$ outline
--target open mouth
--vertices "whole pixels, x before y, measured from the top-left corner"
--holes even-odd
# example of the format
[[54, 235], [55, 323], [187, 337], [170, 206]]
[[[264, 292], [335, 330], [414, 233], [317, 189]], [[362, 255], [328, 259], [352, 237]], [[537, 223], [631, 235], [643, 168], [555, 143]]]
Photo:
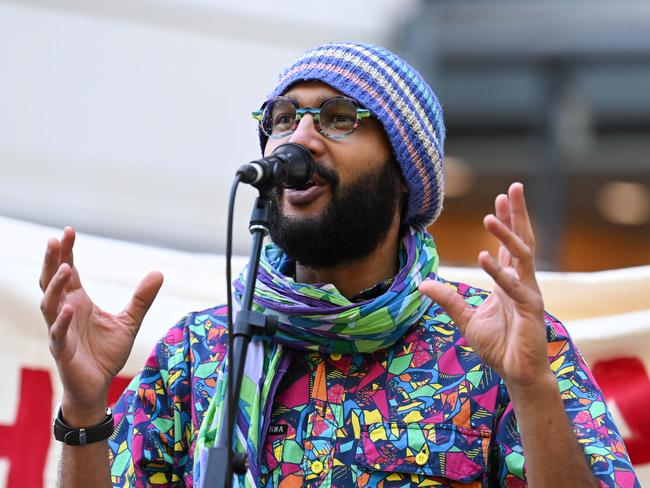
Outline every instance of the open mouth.
[[328, 186], [327, 182], [317, 177], [314, 177], [307, 182], [304, 186], [284, 189], [284, 194], [287, 202], [293, 205], [300, 206], [307, 205], [314, 201], [320, 196], [326, 193]]
[[293, 187], [294, 190], [303, 191], [304, 191], [316, 185], [316, 183], [312, 180], [310, 179], [308, 182], [301, 186], [299, 186]]
[[326, 186], [330, 183], [322, 177], [315, 172], [310, 179], [305, 185], [299, 187], [295, 187], [292, 189], [299, 191], [304, 191], [309, 189], [315, 186]]

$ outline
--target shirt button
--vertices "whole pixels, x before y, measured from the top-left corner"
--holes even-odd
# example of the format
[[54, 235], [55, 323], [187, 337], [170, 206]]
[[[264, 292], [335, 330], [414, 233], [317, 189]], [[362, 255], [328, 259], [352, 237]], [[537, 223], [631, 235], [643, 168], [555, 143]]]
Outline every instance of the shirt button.
[[425, 453], [421, 452], [417, 454], [415, 460], [417, 464], [421, 466], [425, 464], [428, 460], [428, 456]]
[[322, 472], [324, 468], [323, 464], [319, 461], [314, 461], [311, 465], [311, 469], [313, 473], [318, 475], [318, 474], [322, 473]]
[[340, 353], [331, 353], [330, 356], [331, 360], [335, 361], [339, 361], [342, 357], [342, 354]]

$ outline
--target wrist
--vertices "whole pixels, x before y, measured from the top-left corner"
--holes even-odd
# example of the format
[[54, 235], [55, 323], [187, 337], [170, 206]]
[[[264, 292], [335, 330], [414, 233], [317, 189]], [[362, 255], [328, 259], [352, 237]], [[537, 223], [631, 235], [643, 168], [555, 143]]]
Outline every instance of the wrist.
[[53, 433], [56, 440], [70, 446], [84, 446], [104, 441], [110, 437], [114, 431], [114, 421], [111, 409], [107, 407], [103, 420], [97, 424], [79, 428], [72, 427], [66, 423], [62, 415], [62, 411], [59, 405], [57, 413], [53, 420]]
[[64, 395], [60, 404], [61, 414], [67, 425], [74, 428], [83, 428], [94, 425], [102, 421], [106, 415], [107, 399], [103, 397], [98, 398], [97, 401], [90, 403], [79, 402], [67, 397]]
[[522, 406], [529, 403], [534, 405], [539, 409], [540, 402], [555, 398], [561, 399], [557, 380], [551, 369], [547, 368], [544, 372], [524, 381], [519, 380], [515, 381], [511, 380], [504, 380], [510, 397], [515, 406]]

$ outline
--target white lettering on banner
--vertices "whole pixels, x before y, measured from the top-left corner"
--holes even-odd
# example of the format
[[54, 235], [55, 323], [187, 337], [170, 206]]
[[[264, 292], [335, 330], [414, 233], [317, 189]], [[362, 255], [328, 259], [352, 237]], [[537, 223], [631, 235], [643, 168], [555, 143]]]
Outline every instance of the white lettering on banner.
[[623, 438], [628, 438], [631, 436], [631, 432], [624, 418], [621, 413], [615, 400], [613, 399], [607, 400], [607, 405], [615, 424], [618, 428], [619, 432]]

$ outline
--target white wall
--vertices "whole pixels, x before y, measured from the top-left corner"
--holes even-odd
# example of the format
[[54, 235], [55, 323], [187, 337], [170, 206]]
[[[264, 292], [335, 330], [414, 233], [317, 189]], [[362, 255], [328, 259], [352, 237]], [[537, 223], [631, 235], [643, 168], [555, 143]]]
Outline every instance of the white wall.
[[[226, 201], [234, 171], [240, 165], [260, 156], [255, 124], [249, 115], [272, 88], [280, 70], [307, 47], [328, 41], [354, 39], [384, 44], [414, 1], [335, 1], [309, 3], [294, 1], [221, 1], [71, 0], [0, 2], [0, 214], [56, 226], [72, 225], [85, 232], [191, 250], [223, 251]], [[246, 189], [238, 204], [235, 250], [246, 254], [249, 239], [247, 225], [254, 192]]]

